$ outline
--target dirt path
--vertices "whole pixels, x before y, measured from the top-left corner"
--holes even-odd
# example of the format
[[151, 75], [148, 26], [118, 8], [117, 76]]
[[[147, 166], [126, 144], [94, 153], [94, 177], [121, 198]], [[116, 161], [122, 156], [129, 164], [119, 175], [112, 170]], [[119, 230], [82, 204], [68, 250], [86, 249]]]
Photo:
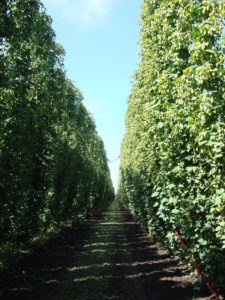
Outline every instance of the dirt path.
[[41, 300], [83, 300], [120, 299], [155, 300], [165, 299], [169, 300], [202, 299], [210, 299], [205, 297], [196, 297], [190, 279], [182, 275], [183, 268], [178, 265], [178, 261], [167, 256], [152, 243], [147, 236], [133, 220], [129, 213], [114, 202], [105, 213], [97, 215], [82, 225], [69, 231], [50, 243], [47, 248], [23, 259], [17, 273], [0, 278], [0, 300], [6, 299]]

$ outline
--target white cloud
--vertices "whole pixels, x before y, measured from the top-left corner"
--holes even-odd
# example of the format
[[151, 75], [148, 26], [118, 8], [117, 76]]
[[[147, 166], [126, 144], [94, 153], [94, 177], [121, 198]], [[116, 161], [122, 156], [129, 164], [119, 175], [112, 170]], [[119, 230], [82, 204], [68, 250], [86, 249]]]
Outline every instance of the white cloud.
[[117, 108], [117, 106], [110, 101], [97, 100], [92, 97], [93, 98], [85, 97], [84, 98], [83, 102], [86, 108], [95, 116], [99, 116], [103, 115], [103, 116], [113, 112], [114, 113], [118, 113], [122, 112]]
[[119, 169], [119, 164], [120, 164], [119, 160], [115, 160], [117, 161], [109, 162], [111, 177], [113, 184], [115, 190], [117, 190], [118, 177]]
[[115, 0], [43, 0], [44, 5], [48, 8], [53, 9], [57, 9], [60, 13], [63, 18], [71, 22], [75, 22], [79, 23], [83, 27], [90, 27], [98, 23], [104, 22], [106, 17], [110, 10]]

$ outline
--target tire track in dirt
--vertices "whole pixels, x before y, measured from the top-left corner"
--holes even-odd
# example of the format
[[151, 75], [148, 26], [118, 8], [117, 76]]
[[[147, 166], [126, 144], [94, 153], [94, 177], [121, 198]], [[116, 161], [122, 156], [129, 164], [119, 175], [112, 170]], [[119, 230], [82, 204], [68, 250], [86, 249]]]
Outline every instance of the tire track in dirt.
[[131, 215], [124, 207], [120, 206], [121, 213], [125, 224], [128, 243], [133, 259], [132, 265], [135, 266], [136, 270], [134, 277], [138, 280], [139, 284], [145, 292], [147, 299], [156, 300], [166, 299], [169, 300], [183, 300], [187, 299], [206, 300], [212, 299], [208, 296], [208, 291], [195, 292], [192, 282], [193, 278], [184, 275], [186, 269], [185, 266], [179, 264], [179, 260], [172, 258], [163, 251], [158, 248], [155, 243], [153, 243], [146, 233], [133, 219]]
[[[17, 269], [12, 273], [3, 274], [0, 278], [0, 300], [93, 300], [110, 299], [133, 300], [157, 300], [166, 299], [181, 300], [194, 299], [195, 294], [190, 278], [183, 275], [184, 267], [178, 265], [178, 260], [171, 258], [156, 247], [141, 228], [134, 221], [130, 214], [116, 202], [113, 202], [105, 212], [92, 217], [83, 224], [69, 230], [56, 239], [49, 242], [42, 250], [23, 258]], [[198, 295], [196, 299], [201, 300], [209, 298]]]

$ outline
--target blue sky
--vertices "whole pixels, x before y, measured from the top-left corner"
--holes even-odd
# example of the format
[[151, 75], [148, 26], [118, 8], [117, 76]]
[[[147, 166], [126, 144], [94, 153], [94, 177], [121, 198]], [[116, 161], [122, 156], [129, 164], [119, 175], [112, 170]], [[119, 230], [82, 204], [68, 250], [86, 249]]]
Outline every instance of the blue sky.
[[139, 28], [138, 24], [141, 4], [142, 0], [48, 0], [42, 1], [53, 21], [53, 27], [56, 33], [56, 38], [57, 42], [61, 43], [66, 52], [65, 61], [65, 67], [69, 77], [81, 91], [84, 97], [84, 104], [94, 117], [99, 135], [101, 136], [104, 142], [108, 159], [112, 161], [109, 165], [114, 186], [116, 186], [118, 174], [120, 146], [124, 131], [124, 117], [126, 109], [126, 101], [131, 89], [130, 79], [133, 71], [137, 70], [138, 56], [139, 49], [137, 44], [139, 33]]

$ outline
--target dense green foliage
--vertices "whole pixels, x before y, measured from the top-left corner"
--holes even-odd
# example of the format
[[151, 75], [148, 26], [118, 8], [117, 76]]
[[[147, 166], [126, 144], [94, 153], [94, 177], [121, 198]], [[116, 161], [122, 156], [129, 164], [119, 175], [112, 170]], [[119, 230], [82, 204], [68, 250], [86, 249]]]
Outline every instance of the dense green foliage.
[[118, 197], [131, 211], [148, 230], [151, 235], [164, 242], [167, 247], [176, 254], [181, 254], [182, 250], [173, 230], [174, 226], [178, 227], [190, 251], [200, 264], [201, 268], [212, 282], [222, 284], [225, 280], [225, 129], [225, 72], [224, 68], [225, 38], [221, 39], [225, 12], [224, 1], [207, 0], [144, 0], [142, 5], [140, 47], [141, 45], [139, 69], [136, 73], [131, 94], [128, 100], [128, 106], [126, 116], [126, 130], [121, 149], [121, 158]]
[[32, 237], [37, 236], [52, 226], [57, 226], [64, 222], [71, 221], [79, 214], [86, 215], [103, 206], [113, 198], [114, 193], [107, 164], [107, 160], [103, 143], [96, 131], [94, 122], [82, 103], [82, 95], [66, 77], [63, 64], [64, 52], [61, 46], [55, 42], [55, 34], [51, 27], [51, 20], [39, 0], [2, 0], [0, 4], [0, 234], [1, 250], [13, 246], [24, 245]]

